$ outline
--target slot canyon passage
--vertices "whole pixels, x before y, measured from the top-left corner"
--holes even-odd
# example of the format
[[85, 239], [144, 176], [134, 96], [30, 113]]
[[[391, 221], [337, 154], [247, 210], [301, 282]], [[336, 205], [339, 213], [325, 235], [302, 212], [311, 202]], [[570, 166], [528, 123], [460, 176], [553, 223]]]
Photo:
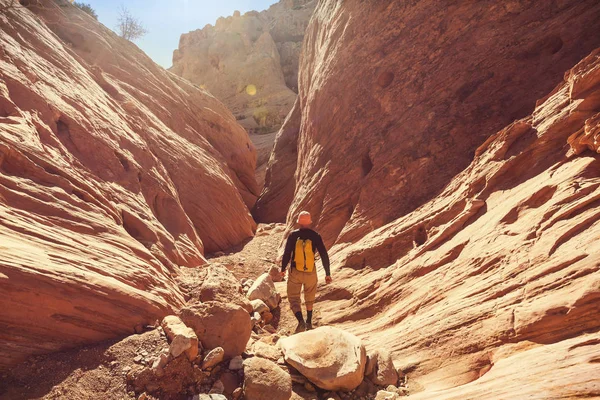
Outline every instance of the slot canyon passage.
[[[455, 2], [359, 0], [282, 0], [263, 12], [236, 13], [182, 37], [169, 70], [159, 67], [142, 51], [66, 0], [0, 0], [0, 399], [12, 399], [267, 400], [304, 399], [600, 399], [600, 19], [600, 4], [597, 0]], [[321, 261], [317, 261], [319, 279], [312, 330], [299, 332], [279, 270], [284, 241], [302, 210], [308, 211], [329, 252], [333, 282], [325, 285]]]

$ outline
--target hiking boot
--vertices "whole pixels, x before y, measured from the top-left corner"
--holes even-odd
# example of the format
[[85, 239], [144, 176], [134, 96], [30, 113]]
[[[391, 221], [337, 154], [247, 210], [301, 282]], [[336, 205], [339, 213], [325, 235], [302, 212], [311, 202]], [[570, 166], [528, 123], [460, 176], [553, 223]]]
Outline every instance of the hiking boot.
[[307, 322], [309, 323], [306, 323], [306, 331], [312, 330], [313, 328], [313, 326], [311, 322]]
[[298, 324], [295, 333], [303, 332], [307, 330], [307, 327], [305, 322], [303, 320], [302, 322], [298, 322]]

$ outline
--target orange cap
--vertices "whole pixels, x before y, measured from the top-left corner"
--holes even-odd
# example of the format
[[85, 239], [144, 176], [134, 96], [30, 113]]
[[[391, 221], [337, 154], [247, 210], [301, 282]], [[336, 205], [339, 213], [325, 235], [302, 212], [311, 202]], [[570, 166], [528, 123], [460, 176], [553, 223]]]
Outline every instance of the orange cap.
[[299, 215], [297, 220], [298, 224], [303, 225], [310, 225], [312, 222], [311, 216], [309, 212], [305, 211], [301, 211]]

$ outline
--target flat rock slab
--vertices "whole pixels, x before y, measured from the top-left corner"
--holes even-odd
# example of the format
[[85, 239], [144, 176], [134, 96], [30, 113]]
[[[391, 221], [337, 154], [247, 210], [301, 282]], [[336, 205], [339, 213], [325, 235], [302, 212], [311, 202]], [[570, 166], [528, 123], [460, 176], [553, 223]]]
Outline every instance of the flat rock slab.
[[366, 363], [366, 350], [360, 339], [354, 335], [340, 329], [332, 327], [321, 327], [314, 330], [297, 334], [280, 340], [280, 344], [286, 362], [291, 365], [314, 384], [323, 389], [335, 391], [350, 391], [359, 386], [363, 379]]

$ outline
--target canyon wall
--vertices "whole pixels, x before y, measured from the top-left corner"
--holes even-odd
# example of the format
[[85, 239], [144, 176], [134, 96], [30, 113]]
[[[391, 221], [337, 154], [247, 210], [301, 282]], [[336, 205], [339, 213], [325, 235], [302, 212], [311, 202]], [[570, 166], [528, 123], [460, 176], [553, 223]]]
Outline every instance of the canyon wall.
[[226, 18], [219, 18], [214, 26], [208, 25], [202, 29], [182, 35], [178, 49], [174, 51], [171, 71], [208, 90], [227, 105], [241, 125], [253, 133], [265, 133], [275, 131], [279, 128], [294, 103], [297, 91], [299, 57], [305, 30], [317, 2], [316, 0], [282, 0], [261, 12], [251, 11], [242, 15], [238, 12]]
[[420, 399], [574, 398], [595, 397], [600, 393], [597, 368], [600, 357], [600, 262], [598, 255], [600, 176], [599, 150], [600, 74], [600, 37], [596, 32], [600, 16], [600, 3], [593, 1], [536, 2], [528, 1], [461, 2], [443, 7], [437, 2], [375, 2], [326, 0], [319, 2], [306, 33], [300, 70], [298, 100], [278, 135], [266, 175], [266, 185], [252, 213], [258, 221], [287, 221], [289, 230], [300, 210], [309, 210], [332, 253], [334, 285], [321, 286], [317, 300], [324, 324], [345, 327], [365, 340], [369, 349], [390, 349], [396, 366], [406, 373], [411, 396]]
[[130, 333], [136, 325], [151, 323], [183, 303], [183, 297], [174, 280], [179, 267], [205, 264], [204, 253], [228, 248], [253, 235], [256, 226], [249, 212], [259, 192], [254, 176], [256, 152], [245, 130], [237, 124], [232, 114], [215, 97], [156, 65], [132, 43], [127, 42], [66, 1], [43, 0], [39, 2], [15, 2], [3, 1], [0, 8], [0, 264], [0, 367], [15, 363], [32, 354], [47, 352]]
[[549, 92], [567, 70], [600, 44], [597, 28], [600, 17], [600, 4], [593, 0], [550, 2], [520, 1], [462, 2], [445, 5], [431, 1], [390, 1], [327, 0], [319, 2], [306, 32], [300, 66], [298, 110], [294, 110], [278, 137], [268, 168], [265, 187], [253, 213], [259, 221], [281, 221], [285, 209], [289, 226], [300, 210], [309, 210], [327, 244], [353, 242], [374, 230], [416, 209], [439, 193], [455, 175], [469, 165], [476, 149], [486, 138], [509, 123], [530, 113], [537, 99]]
[[412, 399], [491, 399], [518, 398], [545, 399], [597, 397], [600, 393], [598, 366], [600, 359], [600, 218], [600, 50], [597, 49], [566, 74], [563, 82], [539, 103], [531, 115], [512, 123], [492, 136], [475, 150], [474, 161], [451, 181], [441, 194], [412, 212], [370, 233], [354, 244], [341, 243], [334, 247], [333, 286], [325, 287], [318, 298], [325, 316], [324, 323], [340, 325], [360, 335], [371, 348], [386, 348], [392, 352], [396, 366], [406, 372]]

